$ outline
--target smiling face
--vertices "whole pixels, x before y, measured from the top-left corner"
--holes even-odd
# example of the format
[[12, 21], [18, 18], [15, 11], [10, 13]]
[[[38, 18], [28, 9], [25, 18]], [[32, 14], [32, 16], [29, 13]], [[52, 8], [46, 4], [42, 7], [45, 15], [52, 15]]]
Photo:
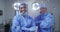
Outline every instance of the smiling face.
[[26, 11], [26, 7], [23, 5], [21, 5], [19, 9], [20, 9], [20, 12], [24, 14]]

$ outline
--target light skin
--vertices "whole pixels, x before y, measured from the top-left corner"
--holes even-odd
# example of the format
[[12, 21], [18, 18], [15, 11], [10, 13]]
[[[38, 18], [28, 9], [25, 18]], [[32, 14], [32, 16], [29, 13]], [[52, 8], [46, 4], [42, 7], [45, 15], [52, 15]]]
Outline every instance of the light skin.
[[43, 13], [47, 12], [47, 8], [40, 8], [40, 12]]

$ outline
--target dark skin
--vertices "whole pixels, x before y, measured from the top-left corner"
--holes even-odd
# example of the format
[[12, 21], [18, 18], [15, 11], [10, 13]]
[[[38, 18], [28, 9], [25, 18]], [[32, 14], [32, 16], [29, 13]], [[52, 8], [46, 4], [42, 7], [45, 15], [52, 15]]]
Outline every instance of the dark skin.
[[43, 13], [45, 13], [47, 10], [47, 8], [40, 8], [40, 12]]
[[22, 12], [24, 14], [26, 11], [26, 7], [23, 6], [25, 5], [21, 5], [21, 7], [19, 7], [20, 12]]

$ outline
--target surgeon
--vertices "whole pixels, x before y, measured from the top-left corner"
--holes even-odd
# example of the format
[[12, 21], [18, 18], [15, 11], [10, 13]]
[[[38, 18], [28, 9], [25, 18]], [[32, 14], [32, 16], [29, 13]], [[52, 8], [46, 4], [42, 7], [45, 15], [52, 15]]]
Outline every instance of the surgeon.
[[26, 15], [28, 14], [27, 9], [27, 4], [26, 3], [22, 3], [19, 8], [20, 12], [20, 14], [16, 15], [13, 19], [12, 26], [11, 30], [13, 31], [11, 32], [35, 32], [35, 24], [33, 20], [30, 16]]
[[54, 18], [52, 14], [47, 11], [47, 8], [45, 4], [43, 2], [41, 5], [40, 3], [40, 7], [39, 11], [40, 9], [40, 13], [36, 18], [35, 16], [35, 21], [37, 27], [38, 25], [38, 32], [52, 32], [52, 27], [54, 23]]

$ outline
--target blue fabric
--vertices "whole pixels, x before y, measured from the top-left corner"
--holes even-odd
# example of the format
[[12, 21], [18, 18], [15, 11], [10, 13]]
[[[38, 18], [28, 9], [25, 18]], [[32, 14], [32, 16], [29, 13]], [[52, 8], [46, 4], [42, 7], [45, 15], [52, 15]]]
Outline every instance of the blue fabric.
[[26, 15], [27, 16], [23, 16], [19, 14], [20, 15], [16, 15], [13, 19], [11, 31], [12, 29], [12, 32], [34, 32], [35, 26], [35, 24], [33, 20], [30, 16]]
[[54, 17], [49, 13], [45, 13], [40, 15], [39, 15], [35, 18], [36, 26], [38, 26], [39, 30], [38, 28], [38, 32], [52, 32], [52, 26], [54, 23]]
[[40, 6], [40, 8], [44, 8], [42, 7], [46, 8], [48, 6], [44, 3], [41, 3]]

